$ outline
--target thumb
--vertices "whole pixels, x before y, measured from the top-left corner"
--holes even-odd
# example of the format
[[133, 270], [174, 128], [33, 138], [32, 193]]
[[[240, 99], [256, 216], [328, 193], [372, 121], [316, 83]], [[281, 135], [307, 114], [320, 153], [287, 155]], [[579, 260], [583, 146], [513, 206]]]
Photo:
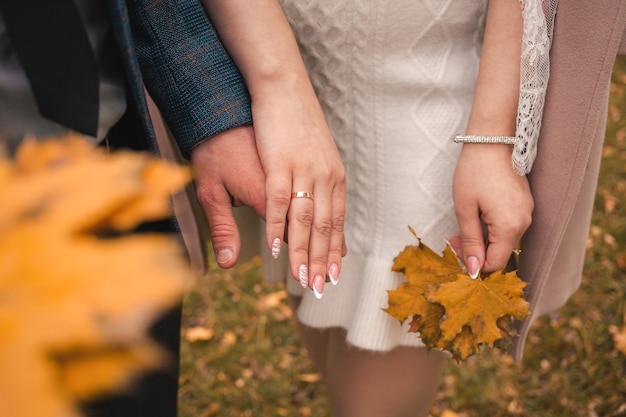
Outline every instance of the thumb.
[[239, 257], [241, 249], [241, 243], [238, 229], [234, 215], [230, 196], [224, 188], [219, 193], [211, 198], [203, 198], [199, 196], [200, 202], [208, 219], [212, 244], [218, 265], [223, 268], [229, 268], [235, 265]]

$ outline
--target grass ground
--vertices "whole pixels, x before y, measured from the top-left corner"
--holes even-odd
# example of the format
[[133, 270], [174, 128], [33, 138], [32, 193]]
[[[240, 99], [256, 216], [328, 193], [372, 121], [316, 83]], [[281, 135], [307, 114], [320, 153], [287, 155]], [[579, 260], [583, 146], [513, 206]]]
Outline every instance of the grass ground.
[[[432, 417], [505, 417], [613, 417], [626, 416], [626, 355], [616, 349], [612, 332], [626, 326], [626, 198], [626, 117], [626, 59], [616, 63], [603, 162], [581, 288], [557, 314], [540, 319], [534, 327], [528, 341], [523, 362], [518, 364], [499, 352], [486, 352], [459, 365], [452, 360], [447, 364], [443, 381], [431, 413]], [[180, 417], [240, 416], [244, 417], [297, 416], [329, 417], [326, 390], [300, 344], [290, 322], [291, 312], [284, 302], [285, 293], [281, 285], [270, 285], [263, 283], [258, 259], [228, 271], [211, 271], [210, 279], [200, 280], [187, 296], [184, 313], [180, 403]]]

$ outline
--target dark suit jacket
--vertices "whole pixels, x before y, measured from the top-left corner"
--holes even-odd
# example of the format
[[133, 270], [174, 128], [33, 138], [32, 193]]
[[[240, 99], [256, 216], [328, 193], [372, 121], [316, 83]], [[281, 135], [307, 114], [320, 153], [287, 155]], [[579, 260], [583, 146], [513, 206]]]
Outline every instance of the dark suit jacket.
[[[251, 123], [250, 99], [242, 77], [222, 45], [199, 0], [182, 0], [155, 2], [151, 0], [107, 0], [112, 24], [127, 79], [131, 110], [135, 110], [141, 125], [147, 148], [169, 159], [188, 158], [193, 147], [215, 134], [233, 127]], [[194, 268], [200, 270], [206, 269], [206, 244], [208, 237], [206, 223], [191, 187], [175, 197], [174, 202], [177, 221]]]

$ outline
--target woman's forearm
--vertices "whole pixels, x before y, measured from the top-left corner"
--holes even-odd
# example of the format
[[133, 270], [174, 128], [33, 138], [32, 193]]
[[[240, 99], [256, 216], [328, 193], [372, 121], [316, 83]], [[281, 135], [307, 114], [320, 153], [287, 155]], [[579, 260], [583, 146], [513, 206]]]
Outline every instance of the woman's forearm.
[[[466, 264], [471, 277], [476, 277], [480, 271], [490, 272], [504, 268], [514, 248], [530, 224], [533, 207], [533, 201], [527, 178], [517, 174], [512, 163], [513, 145], [493, 144], [477, 144], [465, 143], [456, 167], [453, 188], [455, 208], [460, 230], [458, 250]], [[522, 12], [518, 0], [490, 0], [478, 78], [466, 134], [484, 136], [515, 136], [520, 86], [520, 70], [522, 38]], [[484, 245], [483, 222], [487, 227], [488, 247]]]
[[473, 103], [467, 130], [467, 134], [484, 135], [501, 135], [514, 136], [516, 129], [517, 108], [519, 99], [520, 69], [520, 61], [523, 25], [521, 7], [518, 0], [491, 0], [489, 4], [482, 52], [479, 71]]
[[280, 5], [277, 0], [202, 0], [204, 5], [224, 44], [242, 73], [252, 96], [258, 95], [276, 85], [283, 87], [296, 87], [303, 83], [308, 87], [310, 83], [294, 36]]

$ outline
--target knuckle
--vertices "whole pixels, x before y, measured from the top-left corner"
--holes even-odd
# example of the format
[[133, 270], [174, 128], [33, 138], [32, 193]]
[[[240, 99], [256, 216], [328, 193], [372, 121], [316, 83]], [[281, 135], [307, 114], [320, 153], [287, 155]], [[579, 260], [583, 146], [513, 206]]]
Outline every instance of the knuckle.
[[223, 223], [219, 223], [217, 224], [210, 224], [210, 228], [211, 238], [214, 240], [232, 236], [235, 231], [231, 225]]
[[527, 225], [525, 216], [524, 218], [520, 217], [515, 217], [517, 218], [512, 219], [506, 224], [504, 229], [505, 233], [512, 234], [520, 233], [521, 231], [525, 230], [525, 229]]
[[324, 237], [329, 237], [331, 233], [332, 229], [332, 224], [330, 220], [316, 220], [313, 225], [313, 229], [315, 233], [320, 235]]
[[522, 218], [522, 223], [524, 227], [524, 230], [528, 228], [532, 223], [532, 213], [528, 213], [527, 215]]
[[509, 214], [501, 217], [498, 228], [499, 234], [504, 235], [514, 235], [519, 234], [525, 231], [528, 227], [532, 219], [530, 214], [524, 214], [518, 213], [516, 214]]
[[342, 164], [326, 164], [322, 166], [316, 166], [316, 173], [315, 175], [316, 179], [319, 179], [326, 183], [333, 184], [336, 186], [345, 184], [346, 178], [346, 174], [345, 169]]
[[338, 171], [337, 176], [337, 182], [342, 185], [345, 184], [346, 180], [346, 171], [343, 165], [342, 165]]
[[315, 177], [323, 182], [328, 183], [335, 180], [335, 175], [332, 169], [328, 166], [324, 167], [316, 173]]
[[343, 215], [338, 215], [333, 217], [331, 226], [334, 231], [342, 232], [344, 231], [345, 219], [345, 215], [341, 214]]
[[331, 246], [328, 251], [328, 259], [339, 259], [342, 257], [343, 253], [343, 246], [340, 244], [335, 247]]
[[484, 244], [484, 239], [482, 235], [478, 236], [473, 235], [469, 235], [463, 234], [461, 237], [461, 244], [465, 247], [473, 247], [480, 246]]
[[283, 218], [268, 218], [266, 221], [266, 227], [273, 229], [279, 229], [284, 227], [285, 225], [285, 219]]
[[308, 253], [308, 246], [304, 241], [303, 243], [294, 245], [295, 246], [290, 246], [290, 256], [295, 255], [291, 257], [294, 259], [307, 259]]
[[300, 211], [294, 215], [291, 216], [290, 221], [292, 220], [300, 224], [310, 227], [313, 221], [313, 213], [311, 209], [306, 209], [301, 211]]
[[315, 268], [324, 269], [326, 268], [327, 258], [326, 256], [318, 255], [314, 255], [309, 258], [309, 260], [311, 265]]
[[268, 202], [272, 205], [280, 207], [285, 207], [289, 205], [291, 200], [290, 194], [280, 191], [273, 192], [268, 192]]
[[217, 193], [214, 189], [207, 186], [197, 185], [196, 188], [196, 195], [200, 203], [204, 206], [209, 206], [218, 200]]

